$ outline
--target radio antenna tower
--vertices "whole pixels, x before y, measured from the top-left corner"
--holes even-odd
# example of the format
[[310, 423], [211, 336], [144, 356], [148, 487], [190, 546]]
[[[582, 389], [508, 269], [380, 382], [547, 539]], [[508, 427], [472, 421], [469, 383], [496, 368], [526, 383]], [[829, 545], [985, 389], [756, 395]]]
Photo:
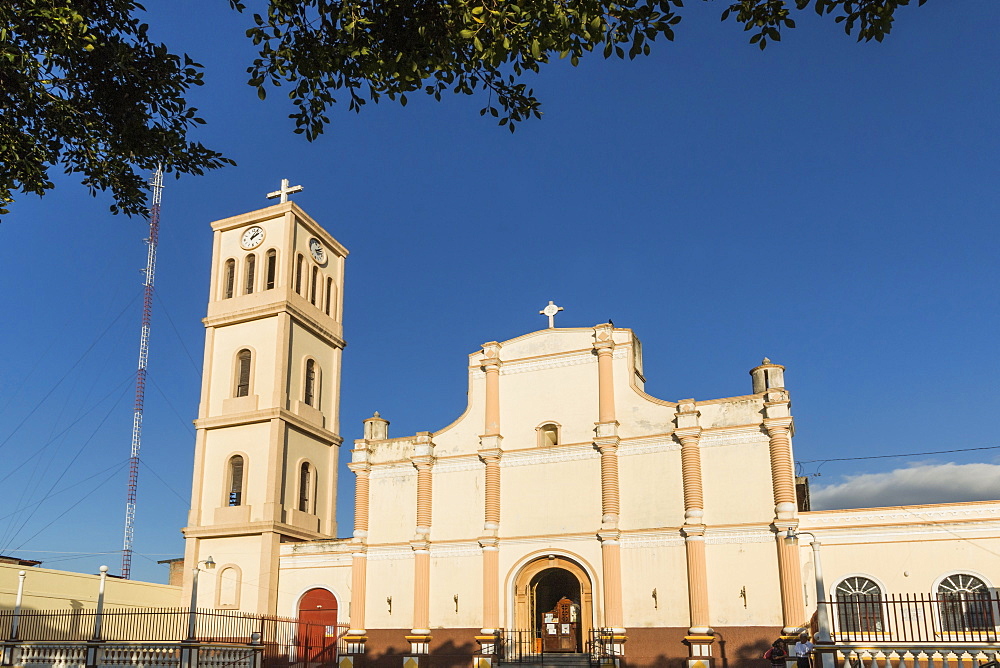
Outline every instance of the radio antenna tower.
[[159, 165], [150, 181], [152, 195], [150, 213], [149, 237], [145, 240], [148, 246], [146, 267], [144, 271], [144, 294], [134, 410], [125, 520], [121, 575], [126, 580], [130, 578], [130, 572], [134, 529], [139, 460], [149, 339], [159, 222], [160, 207], [163, 185], [163, 176], [162, 165]]

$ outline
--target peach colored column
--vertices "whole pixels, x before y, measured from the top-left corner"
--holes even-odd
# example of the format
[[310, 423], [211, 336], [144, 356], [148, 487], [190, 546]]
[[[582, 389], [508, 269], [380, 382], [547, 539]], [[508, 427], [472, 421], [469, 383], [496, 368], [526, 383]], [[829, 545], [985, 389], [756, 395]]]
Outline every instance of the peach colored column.
[[600, 341], [595, 345], [598, 355], [599, 389], [599, 422], [603, 423], [616, 421], [614, 396], [613, 375], [613, 355], [614, 343], [609, 337], [607, 341]]
[[485, 396], [484, 433], [480, 438], [479, 456], [485, 466], [484, 505], [485, 509], [483, 534], [478, 542], [482, 549], [483, 603], [481, 635], [477, 639], [483, 646], [483, 653], [491, 653], [493, 635], [500, 626], [500, 607], [499, 542], [497, 538], [499, 527], [501, 503], [501, 476], [500, 461], [503, 453], [501, 447], [502, 438], [500, 427], [500, 344], [496, 342], [483, 343], [482, 367], [485, 373]]
[[499, 356], [500, 344], [496, 342], [490, 342], [483, 345], [485, 357], [482, 362], [485, 373], [485, 435], [491, 436], [500, 435], [499, 382], [500, 363]]
[[367, 565], [367, 540], [368, 532], [370, 495], [369, 491], [370, 465], [368, 461], [369, 451], [362, 447], [352, 451], [352, 462], [347, 466], [356, 475], [354, 526], [353, 542], [357, 545], [352, 555], [352, 574], [350, 617], [350, 628], [347, 634], [353, 643], [364, 643], [365, 630], [366, 585]]
[[[698, 426], [684, 426], [673, 431], [675, 436], [681, 443], [682, 477], [685, 508], [685, 524], [683, 528], [686, 549], [689, 608], [690, 634], [703, 636], [712, 633], [710, 625], [705, 544], [704, 505], [699, 443], [702, 429]], [[696, 425], [700, 414], [696, 409], [694, 400], [680, 401], [676, 418], [678, 425]]]
[[602, 565], [604, 585], [604, 606], [605, 626], [614, 630], [618, 633], [624, 633], [624, 626], [621, 585], [621, 569], [620, 546], [618, 539], [618, 531], [614, 532], [601, 532], [602, 546]]
[[697, 533], [688, 533], [689, 529], [684, 528], [688, 575], [690, 627], [689, 634], [707, 634], [712, 632], [709, 622], [709, 602], [707, 584], [707, 572], [704, 535]]
[[363, 549], [352, 554], [352, 586], [349, 624], [350, 628], [347, 635], [352, 636], [364, 636], [365, 632], [366, 571], [367, 565], [367, 555]]
[[429, 635], [429, 548], [421, 547], [414, 550], [415, 576], [413, 628], [410, 632], [414, 635]]
[[604, 625], [614, 631], [616, 652], [621, 652], [625, 637], [623, 609], [622, 603], [620, 537], [619, 523], [620, 515], [620, 498], [618, 464], [619, 435], [616, 417], [613, 376], [614, 327], [609, 323], [594, 326], [594, 349], [598, 357], [598, 419], [594, 444], [601, 454], [601, 477], [602, 507], [601, 530], [598, 535], [602, 546], [603, 595], [604, 599]]
[[484, 605], [482, 634], [486, 635], [494, 632], [500, 627], [499, 614], [500, 605], [498, 592], [499, 574], [499, 555], [498, 540], [480, 539], [480, 545], [483, 551], [483, 569], [484, 573], [483, 584], [483, 595]]
[[414, 551], [414, 604], [411, 634], [408, 638], [411, 645], [411, 652], [417, 654], [427, 654], [430, 636], [429, 621], [430, 575], [430, 561], [429, 557], [430, 543], [429, 537], [432, 521], [432, 481], [433, 445], [430, 432], [418, 432], [414, 444], [413, 454], [410, 459], [417, 471], [416, 530], [411, 546]]
[[765, 395], [765, 413], [764, 426], [768, 433], [773, 495], [775, 506], [776, 547], [778, 559], [784, 630], [786, 634], [794, 634], [807, 623], [804, 604], [800, 562], [797, 546], [787, 546], [783, 539], [783, 531], [798, 524], [791, 442], [791, 432], [793, 420], [790, 414], [790, 403], [784, 389], [770, 388]]

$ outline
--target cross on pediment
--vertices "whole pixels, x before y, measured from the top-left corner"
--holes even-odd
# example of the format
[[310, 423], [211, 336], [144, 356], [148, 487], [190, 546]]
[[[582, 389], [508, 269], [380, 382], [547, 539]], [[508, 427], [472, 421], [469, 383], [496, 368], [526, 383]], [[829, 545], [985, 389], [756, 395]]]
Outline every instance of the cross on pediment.
[[556, 305], [551, 299], [547, 306], [538, 313], [548, 317], [549, 322], [548, 327], [550, 328], [554, 328], [554, 316], [560, 311], [564, 310], [564, 308]]
[[281, 184], [281, 188], [278, 190], [267, 194], [266, 197], [269, 199], [280, 198], [279, 202], [284, 203], [288, 201], [288, 195], [302, 191], [303, 187], [301, 185], [291, 186], [290, 187], [288, 179], [282, 179]]

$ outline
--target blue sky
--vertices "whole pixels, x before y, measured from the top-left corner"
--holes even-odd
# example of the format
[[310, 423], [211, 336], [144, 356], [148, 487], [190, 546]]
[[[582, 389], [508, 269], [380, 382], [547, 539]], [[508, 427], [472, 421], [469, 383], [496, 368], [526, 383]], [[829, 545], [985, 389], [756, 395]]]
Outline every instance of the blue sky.
[[[290, 108], [278, 91], [262, 103], [244, 82], [253, 47], [241, 36], [249, 19], [229, 12], [227, 2], [157, 1], [147, 3], [153, 35], [206, 65], [206, 84], [191, 96], [209, 123], [195, 137], [239, 163], [201, 178], [166, 180], [132, 576], [165, 582], [166, 570], [154, 561], [182, 554], [193, 447], [213, 220], [261, 207], [283, 177], [305, 186], [294, 199], [350, 250], [346, 279], [342, 430], [347, 445], [360, 436], [362, 419], [379, 409], [397, 436], [448, 425], [465, 407], [465, 356], [485, 341], [511, 338], [546, 325], [537, 311], [551, 299], [567, 309], [557, 319], [562, 326], [588, 326], [611, 318], [642, 338], [649, 392], [664, 399], [724, 397], [750, 392], [749, 370], [765, 356], [785, 366], [797, 428], [794, 451], [821, 498], [849, 498], [861, 475], [900, 502], [976, 499], [1000, 486], [998, 449], [909, 458], [818, 463], [813, 460], [997, 446], [997, 222], [1000, 218], [1000, 84], [1000, 3], [977, 0], [903, 8], [886, 43], [858, 45], [830, 21], [796, 16], [799, 27], [762, 53], [749, 45], [739, 25], [718, 22], [723, 3], [690, 3], [674, 43], [655, 44], [652, 56], [632, 62], [585, 59], [577, 69], [558, 62], [530, 80], [543, 102], [544, 119], [524, 123], [514, 135], [478, 115], [482, 100], [449, 95], [442, 103], [412, 96], [407, 108], [371, 104], [360, 116], [335, 107], [327, 133], [312, 145], [291, 133]], [[7, 499], [0, 514], [0, 550], [68, 569], [95, 572], [99, 564], [119, 565], [145, 250], [146, 223], [107, 214], [108, 197], [91, 198], [74, 180], [59, 177], [53, 194], [20, 199], [0, 228], [1, 308], [7, 325], [0, 330], [0, 475]], [[353, 476], [341, 467], [341, 535], [351, 530]]]

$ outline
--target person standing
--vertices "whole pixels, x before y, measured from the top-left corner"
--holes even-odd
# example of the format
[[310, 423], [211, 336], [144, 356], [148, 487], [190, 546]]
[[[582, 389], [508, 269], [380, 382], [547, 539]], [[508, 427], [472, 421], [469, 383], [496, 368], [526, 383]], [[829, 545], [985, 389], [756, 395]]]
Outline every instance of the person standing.
[[793, 648], [797, 663], [797, 668], [810, 668], [810, 658], [814, 646], [807, 633], [803, 632], [796, 643]]
[[765, 652], [763, 658], [767, 659], [773, 668], [785, 668], [786, 658], [788, 656], [787, 647], [784, 641], [779, 638], [773, 642], [771, 647]]

